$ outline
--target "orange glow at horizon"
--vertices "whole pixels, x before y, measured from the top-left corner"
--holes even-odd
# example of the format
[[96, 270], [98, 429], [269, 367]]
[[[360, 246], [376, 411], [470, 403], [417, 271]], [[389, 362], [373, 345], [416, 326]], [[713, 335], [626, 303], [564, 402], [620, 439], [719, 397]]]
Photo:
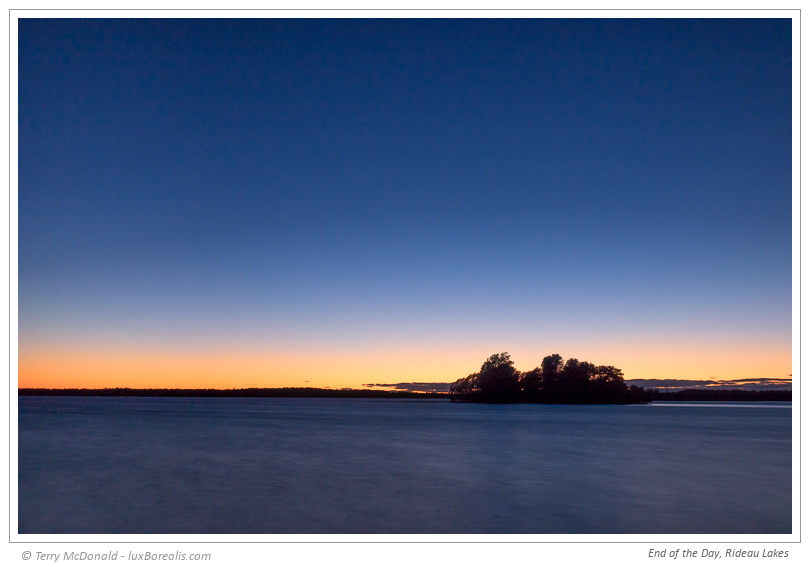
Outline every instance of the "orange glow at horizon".
[[[165, 388], [323, 387], [334, 388], [359, 388], [368, 383], [425, 382], [451, 382], [478, 370], [483, 359], [497, 349], [443, 349], [435, 347], [422, 349], [387, 349], [346, 352], [302, 352], [193, 351], [106, 349], [102, 351], [87, 349], [20, 349], [18, 372], [18, 388], [104, 388], [108, 387]], [[511, 351], [518, 370], [528, 370], [539, 365], [546, 354], [558, 352], [565, 358], [573, 357], [599, 364], [613, 365], [623, 369], [625, 379], [651, 378], [664, 379], [706, 379], [729, 380], [758, 377], [785, 378], [792, 372], [791, 350], [775, 348], [715, 347], [689, 351], [658, 348], [630, 349], [616, 345], [594, 349], [576, 348], [548, 350], [536, 355], [536, 349], [515, 349]]]
[[367, 383], [437, 380], [437, 376], [447, 380], [457, 379], [458, 357], [447, 357], [443, 363], [438, 354], [431, 353], [407, 356], [403, 353], [328, 353], [316, 357], [304, 353], [262, 354], [231, 352], [209, 353], [122, 352], [97, 354], [73, 351], [21, 354], [19, 361], [19, 387], [78, 388], [130, 387], [137, 388], [225, 388], [266, 387], [299, 387], [358, 388]]

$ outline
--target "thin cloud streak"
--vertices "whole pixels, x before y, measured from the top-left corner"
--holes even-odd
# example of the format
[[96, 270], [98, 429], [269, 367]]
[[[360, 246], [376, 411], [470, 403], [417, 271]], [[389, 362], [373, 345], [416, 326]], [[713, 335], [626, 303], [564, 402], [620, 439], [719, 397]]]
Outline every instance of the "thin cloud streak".
[[410, 392], [449, 392], [450, 385], [454, 382], [403, 382], [401, 383], [390, 383], [384, 384], [380, 383], [376, 384], [364, 384], [364, 387], [371, 388], [388, 388], [396, 390], [402, 390]]
[[758, 390], [792, 390], [792, 380], [775, 378], [747, 378], [732, 380], [693, 380], [671, 379], [638, 379], [626, 380], [627, 384], [653, 389], [668, 390], [673, 390], [689, 388], [702, 389], [735, 389]]

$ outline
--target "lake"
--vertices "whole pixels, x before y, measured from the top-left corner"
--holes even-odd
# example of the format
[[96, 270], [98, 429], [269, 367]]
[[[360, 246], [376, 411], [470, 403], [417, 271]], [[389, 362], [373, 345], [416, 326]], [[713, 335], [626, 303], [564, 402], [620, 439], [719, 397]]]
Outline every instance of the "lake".
[[257, 398], [19, 397], [19, 533], [501, 533], [539, 534], [640, 533], [791, 533], [791, 403], [681, 403], [620, 406], [455, 404], [444, 400]]

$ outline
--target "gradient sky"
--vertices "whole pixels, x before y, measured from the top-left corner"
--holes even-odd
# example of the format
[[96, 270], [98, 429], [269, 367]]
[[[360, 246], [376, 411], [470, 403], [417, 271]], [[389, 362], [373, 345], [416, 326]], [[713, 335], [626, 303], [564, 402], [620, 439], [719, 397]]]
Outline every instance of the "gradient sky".
[[791, 369], [791, 20], [118, 20], [26, 19], [19, 21], [19, 383], [21, 387], [131, 387], [354, 386], [372, 382], [453, 380], [476, 370], [488, 354], [509, 350], [520, 370], [533, 369], [550, 352], [622, 368], [629, 379], [788, 377]]

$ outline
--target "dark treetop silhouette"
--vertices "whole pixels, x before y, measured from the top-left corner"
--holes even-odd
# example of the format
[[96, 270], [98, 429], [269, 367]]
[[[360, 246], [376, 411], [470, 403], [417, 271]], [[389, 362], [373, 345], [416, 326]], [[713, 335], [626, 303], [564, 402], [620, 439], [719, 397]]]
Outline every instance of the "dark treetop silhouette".
[[544, 358], [540, 367], [523, 373], [516, 369], [507, 351], [489, 356], [479, 371], [457, 381], [450, 387], [450, 396], [453, 401], [499, 403], [521, 402], [544, 403], [645, 403], [651, 401], [651, 392], [636, 386], [628, 387], [624, 382], [622, 371], [612, 366], [598, 366], [572, 358], [564, 362], [560, 354], [553, 354]]

